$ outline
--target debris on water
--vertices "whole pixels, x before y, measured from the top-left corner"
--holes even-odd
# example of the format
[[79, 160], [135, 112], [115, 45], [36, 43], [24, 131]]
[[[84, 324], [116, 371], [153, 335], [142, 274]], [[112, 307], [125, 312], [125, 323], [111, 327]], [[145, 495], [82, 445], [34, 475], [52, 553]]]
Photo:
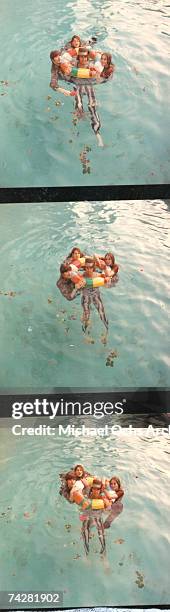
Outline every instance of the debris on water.
[[58, 120], [59, 118], [56, 114], [53, 118], [52, 116], [50, 120], [53, 121], [53, 122]]
[[101, 341], [103, 345], [106, 345], [107, 343], [107, 332], [106, 334], [102, 334], [101, 337]]
[[0, 290], [0, 294], [5, 296], [14, 297], [16, 296], [16, 291], [4, 291]]
[[120, 538], [117, 539], [113, 542], [116, 544], [122, 544], [126, 541], [124, 539]]
[[48, 365], [49, 365], [52, 366], [50, 365], [56, 366], [57, 363], [56, 359], [51, 359], [49, 360], [48, 361]]
[[32, 332], [32, 328], [30, 327], [28, 327], [28, 332]]
[[95, 341], [89, 334], [87, 337], [87, 334], [84, 338], [84, 342], [87, 344], [94, 344], [95, 342]]
[[24, 518], [29, 519], [31, 518], [31, 516], [30, 512], [26, 512], [28, 511], [24, 512]]
[[52, 108], [49, 107], [45, 108], [45, 112], [49, 112], [51, 109]]
[[87, 146], [85, 145], [80, 153], [80, 160], [82, 164], [83, 174], [87, 174], [86, 173], [90, 174], [91, 172], [90, 164], [90, 160], [87, 158], [87, 154], [91, 149]]
[[82, 557], [81, 556], [81, 555], [78, 554], [74, 557], [72, 558], [75, 560], [76, 560]]
[[10, 505], [6, 510], [0, 513], [0, 518], [3, 518], [1, 519], [5, 518], [7, 519], [6, 521], [7, 523], [11, 522], [8, 520], [9, 519], [11, 515], [10, 512], [12, 509], [12, 508]]
[[58, 108], [58, 106], [62, 106], [62, 102], [58, 100], [55, 102], [56, 107], [57, 106]]
[[48, 303], [51, 304], [52, 302], [52, 298], [48, 298]]
[[137, 578], [135, 582], [137, 584], [138, 588], [143, 588], [145, 586], [144, 583], [144, 578], [143, 574], [138, 571], [136, 571]]
[[78, 118], [75, 116], [74, 115], [72, 121], [74, 126], [78, 125], [77, 124]]
[[65, 527], [68, 532], [70, 532], [71, 528], [71, 524], [65, 524]]
[[52, 99], [52, 97], [53, 96], [49, 95], [45, 98], [48, 100]]
[[0, 94], [2, 96], [8, 95], [7, 94], [7, 92], [4, 92]]
[[5, 80], [1, 80], [0, 82], [2, 85], [9, 86], [9, 81]]
[[113, 350], [114, 351], [111, 351], [108, 355], [106, 359], [106, 366], [114, 367], [114, 359], [118, 357], [118, 352]]
[[77, 316], [73, 314], [69, 316], [69, 319], [72, 320], [76, 320], [77, 317], [75, 317]]

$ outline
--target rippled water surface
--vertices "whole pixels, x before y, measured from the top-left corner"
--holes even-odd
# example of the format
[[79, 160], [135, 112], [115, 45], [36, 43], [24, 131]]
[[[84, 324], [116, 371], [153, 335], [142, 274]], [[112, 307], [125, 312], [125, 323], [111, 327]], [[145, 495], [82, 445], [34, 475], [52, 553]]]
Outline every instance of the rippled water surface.
[[[0, 554], [0, 577], [1, 588], [8, 590], [32, 590], [55, 591], [59, 589], [64, 591], [64, 606], [127, 605], [163, 605], [169, 601], [169, 581], [167, 572], [169, 557], [169, 502], [168, 497], [169, 451], [169, 437], [147, 438], [146, 430], [137, 429], [137, 436], [128, 436], [123, 429], [120, 438], [69, 438], [64, 436], [15, 438], [8, 428], [0, 429], [0, 497], [1, 501], [0, 528], [1, 549]], [[94, 530], [94, 536], [90, 542], [90, 553], [87, 560], [84, 552], [83, 543], [80, 537], [80, 523], [78, 509], [75, 505], [71, 506], [59, 494], [58, 473], [67, 470], [78, 462], [84, 464], [91, 473], [104, 476], [115, 473], [120, 476], [125, 492], [123, 511], [106, 533], [106, 542], [107, 552], [105, 560], [100, 558], [98, 541]], [[94, 426], [94, 421], [86, 418], [85, 425]], [[74, 424], [80, 424], [80, 420], [74, 419]]]
[[[169, 182], [169, 164], [170, 160], [168, 91], [169, 85], [168, 45], [169, 41], [169, 4], [164, 0], [109, 0], [65, 0], [65, 2], [52, 0], [26, 0], [1, 0], [0, 101], [1, 142], [0, 147], [0, 186], [118, 184], [164, 183]], [[88, 114], [74, 127], [73, 122], [73, 99], [64, 97], [49, 90], [50, 72], [50, 51], [60, 47], [64, 42], [69, 40], [73, 33], [79, 33], [85, 40], [96, 33], [98, 37], [98, 48], [112, 53], [116, 71], [113, 81], [96, 87], [98, 107], [102, 125], [101, 133], [105, 145], [103, 149], [97, 147], [96, 137], [91, 129]], [[88, 148], [84, 173], [80, 157], [84, 147]], [[55, 106], [56, 100], [60, 105]]]
[[[8, 388], [17, 387], [85, 387], [167, 387], [169, 383], [168, 311], [169, 307], [169, 260], [168, 237], [169, 217], [168, 204], [162, 201], [145, 202], [86, 202], [37, 205], [5, 205], [0, 207], [0, 253], [1, 271], [0, 294], [0, 331], [1, 341], [0, 364], [0, 386]], [[114, 252], [116, 260], [120, 266], [119, 281], [112, 289], [101, 288], [101, 294], [109, 324], [108, 342], [105, 346], [102, 341], [104, 329], [96, 311], [91, 312], [91, 327], [87, 336], [83, 335], [81, 319], [82, 313], [80, 295], [72, 303], [63, 298], [56, 285], [61, 263], [74, 245], [78, 245], [86, 253], [104, 253], [108, 250]]]

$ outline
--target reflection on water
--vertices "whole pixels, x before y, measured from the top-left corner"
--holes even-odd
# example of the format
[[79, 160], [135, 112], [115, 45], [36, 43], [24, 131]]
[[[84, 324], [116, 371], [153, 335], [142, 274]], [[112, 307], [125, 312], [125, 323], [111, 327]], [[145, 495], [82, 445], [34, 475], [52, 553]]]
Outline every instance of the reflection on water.
[[[0, 524], [1, 552], [3, 560], [1, 571], [1, 581], [4, 589], [35, 590], [56, 590], [56, 586], [64, 591], [64, 606], [111, 605], [114, 597], [114, 605], [163, 605], [169, 600], [169, 584], [167, 575], [169, 538], [169, 510], [168, 489], [169, 467], [169, 436], [161, 436], [147, 440], [146, 429], [138, 429], [135, 435], [127, 435], [127, 430], [122, 430], [121, 435], [110, 438], [72, 437], [61, 436], [51, 437], [25, 437], [13, 439], [10, 429], [0, 429], [0, 443], [6, 435], [6, 456], [9, 460], [2, 466], [0, 486], [1, 510]], [[100, 558], [99, 547], [95, 532], [91, 541], [89, 559], [85, 558], [83, 543], [80, 537], [80, 527], [78, 507], [69, 505], [59, 494], [59, 473], [68, 470], [80, 461], [91, 473], [102, 476], [118, 474], [125, 492], [123, 511], [107, 531], [106, 538], [107, 555], [105, 560]], [[70, 419], [70, 424], [94, 427], [96, 421], [89, 419]], [[76, 588], [81, 582], [81, 589]], [[12, 455], [9, 451], [12, 444]], [[129, 419], [129, 424], [135, 422]]]
[[[168, 260], [169, 256], [168, 239], [169, 216], [167, 204], [161, 201], [123, 202], [88, 202], [9, 206], [1, 207], [0, 254], [1, 263], [0, 316], [1, 351], [0, 360], [0, 386], [8, 388], [24, 387], [28, 388], [75, 387], [89, 388], [152, 387], [168, 387], [169, 381], [168, 311], [169, 306], [168, 283]], [[90, 333], [87, 337], [83, 334], [81, 324], [82, 309], [79, 296], [72, 302], [66, 301], [56, 287], [60, 264], [75, 244], [87, 253], [96, 252], [104, 254], [108, 250], [114, 253], [120, 268], [119, 281], [113, 289], [101, 289], [101, 294], [109, 324], [108, 343], [103, 345], [103, 327], [96, 311], [92, 311]]]
[[[169, 76], [168, 47], [169, 5], [162, 0], [152, 1], [118, 0], [75, 0], [69, 1], [37, 0], [36, 4], [31, 0], [24, 4], [19, 0], [1, 0], [1, 41], [0, 114], [2, 130], [1, 143], [0, 181], [2, 186], [63, 185], [125, 184], [160, 183], [169, 181], [169, 118], [167, 101], [168, 97]], [[50, 64], [49, 55], [51, 50], [59, 47], [76, 32], [85, 40], [96, 33], [98, 38], [97, 47], [111, 52], [117, 68], [112, 82], [96, 86], [98, 109], [102, 125], [101, 133], [105, 145], [105, 149], [98, 148], [96, 139], [91, 129], [88, 112], [83, 120], [74, 125], [72, 98], [65, 98], [49, 89], [50, 73]], [[85, 149], [89, 150], [89, 172], [83, 174], [83, 165], [80, 159]]]

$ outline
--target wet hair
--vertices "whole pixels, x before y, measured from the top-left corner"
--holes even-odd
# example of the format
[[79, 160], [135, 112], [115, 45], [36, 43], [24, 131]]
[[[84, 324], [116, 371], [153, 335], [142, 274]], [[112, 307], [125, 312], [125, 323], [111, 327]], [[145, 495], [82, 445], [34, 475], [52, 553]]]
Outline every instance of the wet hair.
[[101, 60], [104, 54], [107, 58], [107, 66], [103, 67], [102, 74], [101, 72], [102, 76], [103, 76], [107, 78], [113, 72], [114, 66], [112, 62], [112, 57], [110, 53], [105, 52], [101, 54]]
[[51, 50], [50, 57], [51, 61], [53, 61], [55, 58], [56, 57], [60, 55], [60, 51], [56, 50], [52, 51]]
[[74, 468], [74, 471], [75, 473], [77, 468], [81, 468], [83, 473], [83, 477], [85, 475], [85, 471], [83, 466], [81, 464], [77, 464]]
[[91, 259], [87, 257], [86, 259], [85, 257], [85, 267], [87, 263], [88, 264], [91, 264], [91, 266], [93, 269], [94, 271], [96, 267], [96, 264], [95, 259]]
[[102, 488], [102, 483], [101, 479], [96, 477], [96, 478], [93, 479], [93, 483], [91, 488]]
[[101, 56], [101, 60], [104, 55], [105, 55], [107, 59], [107, 67], [109, 67], [111, 65], [112, 61], [112, 57], [110, 53], [104, 52], [103, 52]]
[[87, 54], [88, 57], [89, 55], [89, 49], [88, 51], [87, 47], [79, 47], [78, 56], [78, 57], [83, 55], [86, 54]]
[[75, 38], [78, 39], [81, 44], [81, 40], [79, 36], [75, 34], [76, 35], [73, 35], [70, 41], [70, 44], [72, 44], [72, 43]]
[[84, 255], [81, 251], [79, 247], [73, 247], [73, 248], [68, 256], [68, 260], [70, 257], [71, 259], [75, 251], [78, 251], [79, 252], [81, 257], [85, 256]]
[[73, 478], [75, 481], [75, 475], [74, 470], [67, 472], [65, 476], [65, 478], [66, 484], [68, 480], [72, 480]]
[[113, 269], [113, 267], [115, 263], [115, 259], [114, 255], [110, 252], [107, 252], [104, 257], [104, 261], [107, 255], [108, 256], [111, 258], [112, 262], [111, 266]]
[[119, 478], [120, 477], [114, 476], [113, 475], [109, 481], [110, 486], [112, 482], [112, 480], [115, 480], [117, 483], [119, 487], [119, 490], [121, 486], [121, 482]]
[[90, 497], [93, 491], [93, 489], [97, 489], [99, 493], [100, 494], [103, 488], [103, 486], [101, 481], [102, 480], [98, 478], [94, 478], [92, 486], [90, 487], [89, 496]]
[[61, 264], [60, 269], [60, 273], [62, 276], [62, 274], [71, 270], [71, 265], [70, 267], [69, 263], [65, 262], [66, 263]]

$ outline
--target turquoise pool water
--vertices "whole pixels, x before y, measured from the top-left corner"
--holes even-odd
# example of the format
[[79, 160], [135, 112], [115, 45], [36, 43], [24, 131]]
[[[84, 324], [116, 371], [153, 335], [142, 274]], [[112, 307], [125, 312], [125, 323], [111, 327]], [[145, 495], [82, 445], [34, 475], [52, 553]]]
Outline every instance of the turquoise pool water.
[[[0, 388], [20, 388], [79, 387], [89, 388], [142, 387], [167, 387], [169, 383], [168, 311], [169, 307], [169, 250], [168, 243], [169, 211], [168, 204], [162, 201], [122, 202], [75, 202], [57, 204], [5, 205], [0, 207], [0, 250], [1, 272], [0, 297], [0, 330], [1, 342], [0, 365]], [[102, 344], [104, 327], [96, 311], [92, 310], [90, 334], [86, 336], [82, 332], [80, 295], [72, 303], [64, 299], [56, 286], [60, 264], [75, 244], [87, 253], [113, 251], [120, 267], [119, 282], [111, 289], [101, 288], [101, 294], [109, 324], [108, 343]]]
[[[0, 185], [4, 187], [15, 186], [128, 184], [169, 183], [170, 152], [169, 141], [169, 110], [167, 101], [169, 97], [169, 62], [168, 57], [169, 27], [169, 4], [163, 0], [120, 0], [68, 0], [63, 1], [47, 0], [27, 0], [26, 4], [20, 0], [1, 0], [0, 99], [1, 142], [0, 149]], [[75, 31], [85, 39], [94, 34], [98, 34], [98, 47], [111, 51], [116, 68], [116, 73], [112, 82], [95, 87], [102, 126], [101, 132], [105, 147], [102, 149], [97, 146], [96, 138], [91, 129], [88, 115], [74, 127], [73, 122], [73, 100], [49, 90], [50, 72], [49, 52], [69, 40]], [[90, 173], [83, 174], [83, 166], [80, 157], [87, 146], [88, 151], [85, 155]], [[61, 105], [55, 106], [56, 100]]]
[[[0, 497], [1, 501], [0, 528], [1, 549], [0, 554], [0, 583], [4, 590], [40, 590], [55, 591], [59, 588], [64, 591], [64, 607], [111, 605], [163, 605], [169, 601], [169, 580], [167, 571], [169, 558], [169, 501], [168, 497], [169, 457], [169, 436], [147, 439], [146, 430], [137, 429], [137, 436], [127, 436], [123, 430], [121, 437], [98, 439], [84, 437], [80, 439], [56, 436], [55, 438], [15, 438], [9, 429], [0, 427]], [[69, 505], [59, 494], [58, 472], [67, 470], [78, 462], [82, 463], [93, 473], [104, 476], [115, 473], [119, 475], [125, 490], [124, 505], [123, 511], [106, 533], [106, 542], [107, 552], [105, 560], [101, 559], [99, 553], [99, 544], [95, 532], [90, 544], [90, 553], [87, 560], [84, 552], [83, 543], [80, 537], [80, 525], [78, 507]], [[87, 417], [85, 424], [94, 427], [94, 421]], [[71, 422], [80, 425], [80, 419]]]

